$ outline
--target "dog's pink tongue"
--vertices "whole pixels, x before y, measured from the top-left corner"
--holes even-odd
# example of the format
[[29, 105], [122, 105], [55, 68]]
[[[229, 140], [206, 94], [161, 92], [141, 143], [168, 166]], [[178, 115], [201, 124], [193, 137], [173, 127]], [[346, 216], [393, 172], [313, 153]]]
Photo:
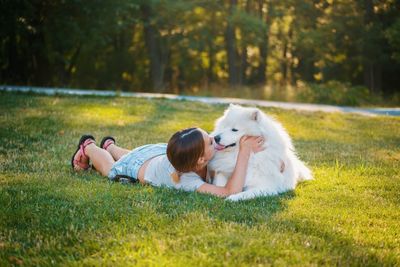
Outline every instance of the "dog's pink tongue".
[[214, 148], [219, 151], [224, 149], [226, 147], [215, 142]]

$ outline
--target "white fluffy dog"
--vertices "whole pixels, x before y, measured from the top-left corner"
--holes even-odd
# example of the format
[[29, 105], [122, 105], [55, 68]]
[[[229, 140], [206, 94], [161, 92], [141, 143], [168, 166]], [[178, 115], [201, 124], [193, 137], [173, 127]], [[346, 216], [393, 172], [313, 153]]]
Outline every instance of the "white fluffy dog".
[[243, 192], [233, 195], [226, 199], [233, 201], [249, 199], [259, 196], [273, 195], [290, 190], [294, 189], [298, 181], [309, 180], [313, 178], [310, 170], [305, 165], [296, 155], [291, 139], [280, 123], [265, 114], [260, 109], [244, 107], [237, 105], [231, 104], [225, 112], [223, 116], [216, 121], [215, 129], [212, 134], [215, 138], [217, 151], [209, 166], [215, 175], [213, 183], [220, 186], [224, 186], [234, 170], [239, 149], [239, 140], [243, 135], [263, 136], [265, 140], [264, 146], [265, 150], [251, 155], [249, 163]]

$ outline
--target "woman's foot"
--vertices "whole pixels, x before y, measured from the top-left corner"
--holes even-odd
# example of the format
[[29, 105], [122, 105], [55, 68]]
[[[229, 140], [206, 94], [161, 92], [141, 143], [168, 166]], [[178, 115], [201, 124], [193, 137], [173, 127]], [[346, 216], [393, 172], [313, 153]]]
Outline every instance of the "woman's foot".
[[100, 144], [100, 148], [101, 148], [107, 151], [107, 150], [109, 147], [111, 145], [116, 143], [115, 138], [111, 136], [107, 136], [103, 138]]
[[117, 146], [116, 142], [114, 137], [110, 136], [107, 136], [103, 138], [100, 145], [100, 148], [106, 151], [113, 157], [114, 161], [118, 161], [121, 157], [129, 153], [131, 151]]
[[91, 167], [89, 162], [89, 158], [85, 153], [85, 148], [89, 145], [95, 143], [95, 138], [91, 135], [84, 135], [80, 138], [77, 149], [73, 155], [71, 161], [71, 165], [73, 170], [78, 171], [88, 170]]

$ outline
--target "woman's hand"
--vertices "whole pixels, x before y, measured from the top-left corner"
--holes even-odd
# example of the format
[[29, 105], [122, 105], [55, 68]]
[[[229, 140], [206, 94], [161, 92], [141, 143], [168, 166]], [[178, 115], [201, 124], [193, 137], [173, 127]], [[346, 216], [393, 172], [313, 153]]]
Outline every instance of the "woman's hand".
[[261, 136], [250, 136], [244, 135], [240, 140], [240, 149], [241, 151], [257, 153], [264, 150], [265, 149], [263, 146], [264, 142], [264, 138]]
[[220, 187], [210, 184], [204, 184], [197, 189], [198, 192], [205, 193], [210, 193], [222, 197], [224, 197], [241, 192], [242, 192], [245, 180], [247, 170], [248, 166], [248, 162], [252, 152], [256, 153], [261, 151], [266, 148], [263, 148], [264, 140], [261, 136], [245, 136], [241, 138], [240, 143], [239, 152], [234, 171], [231, 177], [227, 183], [224, 187]]

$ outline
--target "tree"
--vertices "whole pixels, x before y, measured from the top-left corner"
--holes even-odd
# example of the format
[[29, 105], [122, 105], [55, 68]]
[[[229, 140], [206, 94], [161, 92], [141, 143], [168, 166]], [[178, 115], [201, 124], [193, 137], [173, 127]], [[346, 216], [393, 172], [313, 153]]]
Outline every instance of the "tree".
[[3, 84], [19, 84], [129, 90], [150, 90], [160, 92], [180, 92], [185, 89], [202, 88], [210, 84], [249, 85], [280, 84], [301, 82], [324, 83], [333, 80], [354, 85], [366, 85], [372, 92], [389, 95], [398, 92], [400, 66], [399, 33], [400, 2], [389, 0], [340, 0], [300, 0], [145, 0], [73, 0], [69, 1], [55, 0], [3, 0], [1, 4], [0, 53], [0, 79]]

